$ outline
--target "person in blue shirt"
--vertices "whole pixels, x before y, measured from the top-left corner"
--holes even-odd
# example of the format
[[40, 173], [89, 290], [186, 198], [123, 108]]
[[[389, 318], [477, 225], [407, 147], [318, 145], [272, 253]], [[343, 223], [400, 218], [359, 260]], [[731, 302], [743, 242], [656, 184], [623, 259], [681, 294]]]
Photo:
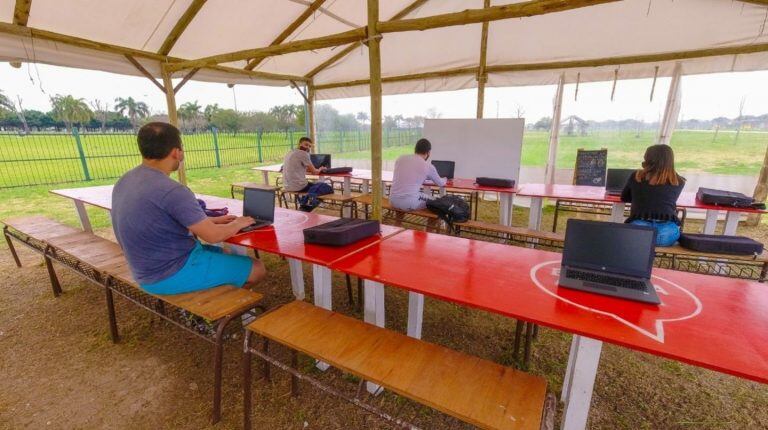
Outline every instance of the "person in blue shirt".
[[138, 132], [138, 146], [143, 159], [142, 163], [122, 176], [113, 188], [111, 217], [115, 235], [122, 248], [134, 278], [145, 291], [154, 294], [177, 294], [207, 289], [222, 285], [251, 286], [266, 276], [263, 262], [246, 256], [225, 254], [220, 247], [202, 244], [195, 236], [208, 243], [219, 243], [238, 233], [238, 231], [254, 222], [253, 218], [228, 215], [208, 218], [189, 188], [170, 178], [170, 174], [178, 169], [184, 157], [180, 132], [176, 127], [161, 121], [145, 124]]

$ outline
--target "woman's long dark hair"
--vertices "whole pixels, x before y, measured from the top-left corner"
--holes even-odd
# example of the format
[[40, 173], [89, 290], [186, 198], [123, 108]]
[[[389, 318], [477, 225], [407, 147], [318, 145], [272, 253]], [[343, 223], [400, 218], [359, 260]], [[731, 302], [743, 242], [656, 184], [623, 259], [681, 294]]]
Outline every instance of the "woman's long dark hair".
[[670, 146], [662, 144], [657, 144], [648, 147], [645, 153], [642, 168], [636, 172], [636, 179], [639, 183], [646, 179], [650, 185], [671, 185], [675, 186], [679, 185], [682, 179], [675, 170], [674, 165], [674, 152]]

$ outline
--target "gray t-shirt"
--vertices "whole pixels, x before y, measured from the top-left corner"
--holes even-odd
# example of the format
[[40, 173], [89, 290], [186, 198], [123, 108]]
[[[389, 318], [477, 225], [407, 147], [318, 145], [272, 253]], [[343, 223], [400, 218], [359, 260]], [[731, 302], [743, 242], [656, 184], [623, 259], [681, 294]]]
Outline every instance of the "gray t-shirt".
[[188, 227], [204, 220], [206, 216], [190, 189], [175, 181], [161, 171], [144, 165], [140, 165], [126, 173], [116, 184], [113, 189], [111, 218], [116, 238], [122, 247], [133, 276], [138, 283], [144, 285], [153, 284], [171, 276], [180, 270], [185, 263], [196, 243]]
[[285, 155], [282, 171], [285, 191], [299, 191], [306, 187], [308, 183], [306, 176], [307, 167], [312, 165], [310, 156], [308, 152], [298, 149], [294, 149]]

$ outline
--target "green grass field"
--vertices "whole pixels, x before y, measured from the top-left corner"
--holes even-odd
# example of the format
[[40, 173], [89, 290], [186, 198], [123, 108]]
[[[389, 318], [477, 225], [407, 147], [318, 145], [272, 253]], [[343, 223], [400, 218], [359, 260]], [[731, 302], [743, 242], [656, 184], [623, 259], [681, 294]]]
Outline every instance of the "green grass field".
[[[0, 132], [0, 188], [67, 183], [116, 178], [140, 161], [134, 136], [127, 134], [82, 134], [80, 138], [80, 149], [74, 137], [68, 134], [35, 134], [27, 137]], [[673, 136], [672, 145], [676, 152], [677, 166], [681, 172], [702, 172], [718, 174], [756, 175], [760, 169], [768, 140], [768, 132], [742, 132], [737, 143], [734, 132], [720, 132], [678, 131]], [[236, 134], [218, 133], [215, 140], [211, 132], [184, 136], [186, 165], [189, 170], [222, 166], [242, 166], [279, 161], [302, 132], [281, 132]], [[655, 141], [654, 132], [628, 132], [598, 132], [583, 136], [561, 136], [557, 162], [559, 167], [570, 167], [574, 165], [577, 148], [593, 149], [607, 148], [609, 152], [609, 166], [629, 168], [638, 166], [646, 147]], [[370, 139], [367, 132], [336, 132], [319, 132], [318, 150], [332, 154], [337, 158], [369, 159]], [[420, 130], [385, 130], [383, 138], [383, 160], [395, 160], [399, 155], [411, 152], [413, 143], [421, 136]], [[521, 165], [534, 167], [544, 166], [548, 149], [549, 132], [525, 132]], [[80, 155], [81, 147], [85, 163]]]
[[[679, 170], [685, 172], [703, 172], [717, 174], [754, 175], [759, 173], [768, 142], [768, 132], [741, 132], [738, 143], [734, 143], [735, 133], [720, 131], [716, 137], [714, 132], [698, 131], [676, 131], [673, 136], [671, 144], [676, 154], [676, 164]], [[563, 168], [572, 167], [575, 162], [576, 152], [578, 148], [591, 149], [608, 148], [608, 166], [618, 168], [631, 168], [638, 167], [647, 146], [653, 144], [656, 136], [653, 132], [634, 133], [636, 132], [603, 132], [582, 136], [571, 136], [561, 135], [558, 148], [557, 165]], [[546, 163], [549, 141], [549, 132], [525, 132], [521, 165], [535, 167], [543, 167]], [[391, 160], [412, 150], [410, 146], [384, 148], [382, 157], [386, 160]], [[367, 151], [340, 153], [338, 158], [362, 159], [370, 157]]]

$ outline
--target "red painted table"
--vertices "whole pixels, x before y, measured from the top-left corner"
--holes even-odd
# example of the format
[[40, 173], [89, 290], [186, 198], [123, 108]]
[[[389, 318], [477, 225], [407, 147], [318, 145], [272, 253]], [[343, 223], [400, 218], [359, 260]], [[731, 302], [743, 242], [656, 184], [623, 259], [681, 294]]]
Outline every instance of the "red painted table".
[[[523, 184], [518, 191], [518, 195], [531, 198], [531, 207], [529, 217], [529, 229], [540, 229], [541, 213], [544, 198], [571, 200], [587, 202], [609, 203], [613, 204], [611, 220], [615, 222], [622, 222], [625, 205], [618, 196], [605, 194], [605, 189], [600, 187], [554, 184]], [[745, 213], [768, 213], [768, 211], [745, 208], [722, 207], [703, 204], [696, 199], [696, 193], [690, 192], [683, 192], [678, 199], [677, 206], [681, 208], [702, 210], [706, 211], [706, 217], [704, 229], [705, 234], [714, 234], [718, 215], [722, 211], [726, 211], [726, 220], [724, 234], [735, 236], [740, 216]]]
[[[574, 334], [563, 393], [565, 403], [564, 428], [584, 428], [603, 341], [764, 383], [768, 380], [768, 288], [755, 282], [719, 278], [667, 270], [654, 270], [653, 279], [663, 303], [659, 307], [614, 298], [558, 288], [556, 284], [561, 254], [414, 231], [406, 231], [332, 264], [332, 269], [364, 278], [373, 288], [385, 284], [409, 290], [412, 296], [421, 294], [554, 328]], [[419, 336], [423, 303], [409, 299], [409, 335]], [[381, 297], [366, 298], [368, 321], [383, 323], [383, 286]], [[732, 329], [738, 323], [739, 330]]]

